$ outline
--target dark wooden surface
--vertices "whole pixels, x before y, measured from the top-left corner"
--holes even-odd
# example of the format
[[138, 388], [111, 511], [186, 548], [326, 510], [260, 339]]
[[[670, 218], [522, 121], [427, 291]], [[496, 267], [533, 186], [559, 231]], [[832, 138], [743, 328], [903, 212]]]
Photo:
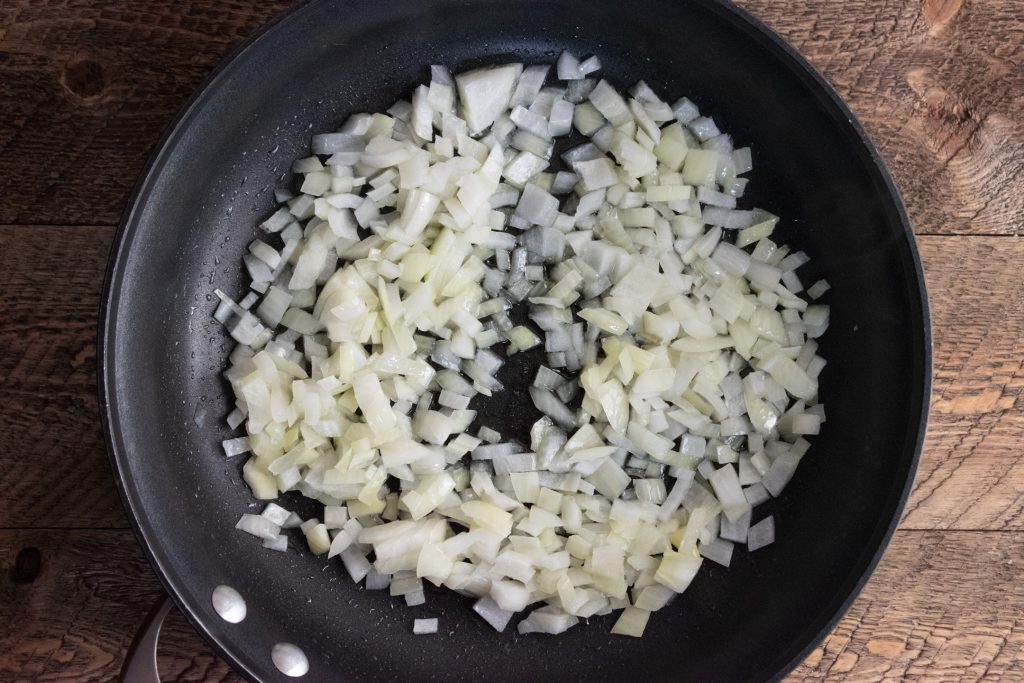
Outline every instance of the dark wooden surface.
[[[1020, 266], [1024, 255], [1024, 46], [1024, 2], [813, 0], [798, 4], [747, 0], [741, 3], [789, 40], [828, 77], [865, 126], [897, 180], [914, 223], [930, 289], [935, 337], [935, 380], [930, 430], [914, 490], [895, 540], [861, 597], [827, 640], [794, 673], [791, 680], [1024, 680], [1024, 416], [1020, 394], [1024, 388], [1024, 290]], [[213, 0], [103, 3], [92, 0], [6, 0], [0, 8], [0, 360], [0, 681], [106, 681], [117, 673], [127, 644], [160, 591], [121, 510], [99, 434], [95, 388], [95, 323], [102, 274], [114, 226], [132, 184], [164, 126], [218, 59], [287, 3]], [[181, 618], [174, 615], [165, 629], [159, 662], [166, 681], [236, 680]], [[42, 566], [33, 581], [16, 583], [16, 557], [23, 548], [38, 548]]]

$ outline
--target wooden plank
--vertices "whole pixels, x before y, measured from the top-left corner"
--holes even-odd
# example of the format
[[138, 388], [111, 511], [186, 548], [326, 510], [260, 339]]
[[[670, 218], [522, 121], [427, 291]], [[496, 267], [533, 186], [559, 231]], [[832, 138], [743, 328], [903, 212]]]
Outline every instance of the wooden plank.
[[[788, 680], [877, 680], [882, 678], [944, 680], [1021, 680], [1024, 675], [1024, 592], [1019, 590], [1020, 567], [1024, 564], [1024, 534], [1004, 532], [941, 532], [899, 531], [868, 587], [829, 637]], [[124, 651], [161, 591], [130, 531], [35, 531], [0, 531], [0, 565], [8, 575], [20, 548], [36, 547], [42, 555], [42, 572], [32, 584], [3, 583], [0, 592], [5, 614], [0, 630], [0, 681], [56, 681], [111, 680], [121, 665]], [[193, 681], [239, 681], [179, 616], [164, 627], [159, 661], [164, 680]]]
[[[0, 532], [0, 564], [6, 577], [12, 575], [18, 552], [23, 548], [36, 548], [41, 554], [41, 572], [31, 584], [5, 580], [0, 587], [0, 601], [4, 606], [4, 617], [0, 622], [0, 680], [14, 682], [55, 681], [114, 681], [126, 651], [144, 618], [163, 593], [132, 532], [125, 530]], [[175, 609], [160, 632], [159, 667], [164, 681], [242, 681], [206, 644]]]
[[925, 450], [903, 524], [911, 528], [1024, 529], [1024, 415], [1021, 410], [1024, 387], [1024, 346], [1024, 288], [1021, 284], [1019, 264], [1024, 260], [1024, 239], [1009, 237], [990, 239], [926, 238], [919, 240], [927, 278], [933, 316], [934, 360], [933, 406]]
[[[743, 0], [742, 4], [785, 37], [826, 74], [865, 125], [893, 171], [919, 233], [1015, 233], [1024, 214], [1024, 99], [1024, 6], [1019, 2], [928, 0], [924, 2], [811, 0], [797, 5], [761, 0]], [[0, 223], [115, 223], [151, 145], [197, 84], [230, 49], [288, 3], [284, 2], [170, 2], [71, 5], [70, 0], [20, 0], [0, 7], [0, 132], [0, 176], [6, 180]]]
[[867, 588], [826, 641], [789, 678], [793, 681], [997, 681], [1024, 680], [1024, 624], [1021, 620], [1024, 596], [1019, 586], [1024, 550], [1020, 533], [899, 531]]
[[0, 393], [4, 398], [0, 416], [0, 491], [0, 527], [38, 527], [127, 526], [107, 461], [99, 423], [96, 381], [96, 321], [106, 260], [113, 228], [56, 228], [44, 229], [0, 227], [0, 239], [7, 247], [0, 251]]
[[918, 233], [1018, 233], [1024, 213], [1024, 4], [1020, 1], [908, 0], [812, 0], [795, 4], [765, 0], [739, 0], [742, 4], [787, 39], [830, 80], [867, 130], [893, 174]]
[[125, 200], [161, 132], [203, 78], [239, 42], [289, 4], [286, 0], [251, 2], [247, 0], [96, 3], [65, 0], [18, 0], [0, 5], [0, 129], [0, 177], [5, 178], [4, 201], [0, 209], [0, 223], [44, 224], [48, 223], [109, 224], [117, 222]]
[[[0, 499], [0, 527], [126, 527], [126, 522], [115, 492], [99, 430], [95, 388], [95, 318], [104, 265], [112, 228], [69, 228], [40, 230], [29, 227], [0, 227], [0, 241], [19, 247], [0, 254], [0, 366], [0, 392], [7, 397], [7, 409], [0, 412], [0, 490], [15, 492]], [[903, 524], [909, 528], [1024, 529], [1024, 452], [1024, 415], [1020, 413], [1024, 355], [1024, 297], [1017, 264], [1024, 262], [1024, 240], [1010, 237], [923, 237], [919, 241], [930, 287], [935, 335], [935, 407], [919, 475]]]

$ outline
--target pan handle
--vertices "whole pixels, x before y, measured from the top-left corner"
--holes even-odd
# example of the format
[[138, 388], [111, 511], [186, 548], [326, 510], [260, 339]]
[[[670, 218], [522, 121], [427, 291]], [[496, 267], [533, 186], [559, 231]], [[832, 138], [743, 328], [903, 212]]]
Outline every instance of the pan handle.
[[160, 631], [165, 618], [174, 603], [164, 594], [159, 601], [149, 613], [128, 650], [119, 678], [120, 683], [160, 683], [160, 679], [157, 664], [157, 647]]

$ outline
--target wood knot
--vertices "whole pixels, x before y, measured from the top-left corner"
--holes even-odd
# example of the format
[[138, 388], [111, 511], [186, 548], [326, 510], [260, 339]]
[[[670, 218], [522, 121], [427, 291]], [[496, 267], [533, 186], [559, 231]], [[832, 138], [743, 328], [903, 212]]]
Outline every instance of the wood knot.
[[107, 87], [107, 78], [102, 65], [93, 59], [87, 58], [73, 58], [65, 66], [61, 79], [62, 86], [75, 98], [86, 102], [95, 101]]
[[926, 68], [917, 68], [907, 73], [907, 83], [925, 106], [931, 118], [950, 126], [957, 127], [970, 122], [975, 118], [975, 113], [969, 102], [962, 97], [942, 87], [939, 83], [938, 77]]
[[922, 12], [925, 20], [929, 26], [936, 30], [940, 29], [948, 23], [957, 13], [961, 8], [962, 4], [962, 0], [922, 0]]
[[14, 582], [21, 584], [31, 583], [37, 578], [40, 572], [42, 559], [40, 551], [34, 547], [21, 548], [16, 557], [14, 572]]

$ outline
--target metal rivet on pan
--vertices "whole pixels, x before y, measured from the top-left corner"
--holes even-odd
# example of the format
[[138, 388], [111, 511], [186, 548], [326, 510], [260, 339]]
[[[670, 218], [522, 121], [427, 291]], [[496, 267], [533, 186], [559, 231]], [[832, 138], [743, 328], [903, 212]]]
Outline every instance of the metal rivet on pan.
[[239, 623], [246, 617], [247, 611], [247, 607], [244, 599], [236, 589], [226, 585], [219, 585], [214, 590], [212, 596], [212, 603], [215, 610], [224, 620], [233, 623]]
[[272, 652], [272, 658], [273, 662], [279, 671], [288, 676], [293, 677], [299, 677], [305, 675], [309, 669], [308, 659], [302, 650], [294, 644], [282, 642], [274, 646]]

